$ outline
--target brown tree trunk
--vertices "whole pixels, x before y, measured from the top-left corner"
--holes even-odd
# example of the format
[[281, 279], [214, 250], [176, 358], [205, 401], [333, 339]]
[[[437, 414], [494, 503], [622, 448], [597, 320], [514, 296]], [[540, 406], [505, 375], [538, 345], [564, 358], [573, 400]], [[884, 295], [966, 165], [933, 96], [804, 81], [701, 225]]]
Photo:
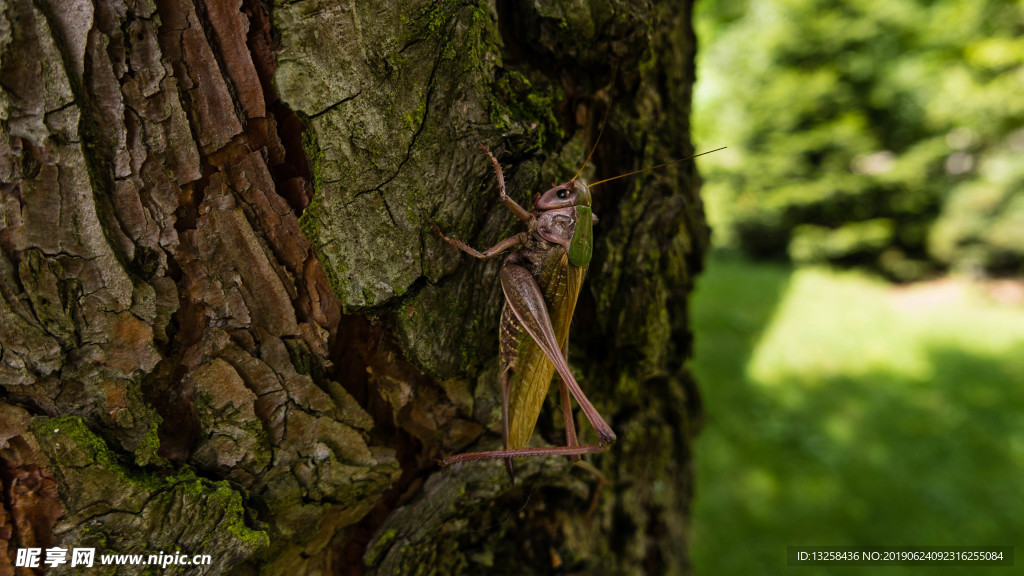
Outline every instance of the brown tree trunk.
[[[14, 565], [18, 548], [95, 548], [99, 554], [210, 554], [211, 566], [169, 566], [164, 574], [688, 573], [687, 532], [699, 397], [684, 363], [691, 350], [686, 302], [709, 238], [690, 162], [595, 188], [596, 250], [574, 323], [570, 357], [583, 388], [620, 437], [610, 450], [573, 467], [563, 458], [522, 460], [516, 484], [509, 485], [500, 462], [465, 463], [442, 471], [434, 462], [443, 455], [498, 446], [497, 327], [502, 295], [497, 279], [500, 262], [471, 261], [432, 235], [431, 224], [481, 247], [520, 230], [497, 200], [494, 177], [477, 143], [496, 150], [513, 197], [526, 206], [532, 194], [574, 175], [609, 118], [586, 177], [593, 181], [687, 155], [694, 44], [687, 2], [541, 2], [166, 0], [0, 0], [0, 575], [31, 573]], [[560, 417], [552, 401], [538, 425], [536, 441], [561, 443]], [[124, 566], [109, 573], [141, 573], [145, 566]], [[45, 573], [79, 573], [67, 563]], [[578, 417], [584, 442], [594, 435]]]

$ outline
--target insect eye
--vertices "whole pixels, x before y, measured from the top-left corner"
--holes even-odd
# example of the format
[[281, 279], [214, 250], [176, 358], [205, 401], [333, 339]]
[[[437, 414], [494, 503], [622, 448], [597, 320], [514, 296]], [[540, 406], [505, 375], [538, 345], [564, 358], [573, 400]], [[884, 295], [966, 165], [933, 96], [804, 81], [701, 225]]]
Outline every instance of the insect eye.
[[557, 191], [557, 197], [560, 199], [565, 199], [569, 197], [569, 193], [566, 189], [561, 189]]

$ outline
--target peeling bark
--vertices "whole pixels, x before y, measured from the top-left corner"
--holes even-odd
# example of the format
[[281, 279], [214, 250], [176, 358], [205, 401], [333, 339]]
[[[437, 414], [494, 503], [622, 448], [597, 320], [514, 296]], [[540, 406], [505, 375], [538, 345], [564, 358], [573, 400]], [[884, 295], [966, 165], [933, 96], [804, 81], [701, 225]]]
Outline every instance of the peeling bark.
[[[524, 461], [518, 483], [509, 486], [499, 462], [469, 463], [441, 471], [434, 463], [442, 455], [497, 446], [500, 410], [496, 385], [500, 262], [470, 262], [430, 233], [432, 223], [481, 247], [519, 230], [498, 203], [492, 172], [477, 143], [486, 143], [499, 154], [512, 196], [525, 205], [533, 193], [573, 176], [609, 118], [586, 176], [592, 181], [687, 155], [694, 47], [688, 9], [665, 2], [338, 2], [334, 0], [1, 0], [0, 13], [0, 574], [11, 573], [17, 547], [96, 547], [98, 553], [144, 554], [179, 551], [213, 556], [213, 566], [167, 568], [168, 574], [686, 573], [692, 444], [700, 411], [696, 388], [683, 364], [690, 351], [686, 300], [708, 239], [692, 167], [688, 163], [595, 188], [596, 252], [575, 319], [570, 360], [589, 396], [621, 438], [611, 450], [575, 467], [559, 458]], [[552, 405], [539, 422], [536, 442], [561, 442], [561, 417]]]

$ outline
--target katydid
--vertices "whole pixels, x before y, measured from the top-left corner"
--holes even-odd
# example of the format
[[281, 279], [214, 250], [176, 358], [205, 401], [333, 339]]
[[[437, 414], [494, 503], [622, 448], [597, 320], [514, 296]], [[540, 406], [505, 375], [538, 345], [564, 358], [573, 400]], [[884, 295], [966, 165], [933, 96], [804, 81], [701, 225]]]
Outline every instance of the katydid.
[[[518, 246], [505, 260], [500, 275], [506, 302], [501, 315], [499, 338], [500, 361], [499, 384], [502, 403], [503, 449], [454, 455], [441, 460], [443, 466], [472, 460], [504, 458], [510, 479], [514, 479], [513, 457], [560, 455], [578, 459], [581, 455], [605, 451], [615, 440], [615, 433], [587, 398], [573, 376], [567, 363], [569, 328], [581, 287], [591, 259], [593, 246], [593, 223], [598, 219], [592, 214], [590, 188], [578, 179], [583, 167], [571, 180], [547, 190], [534, 203], [531, 211], [527, 211], [506, 194], [504, 178], [500, 164], [487, 147], [481, 144], [497, 175], [499, 198], [503, 205], [528, 227], [527, 231], [512, 236], [481, 252], [458, 240], [446, 237], [435, 224], [433, 230], [447, 243], [476, 258], [489, 259]], [[565, 446], [527, 447], [535, 426], [552, 377], [556, 371], [559, 377], [560, 397], [566, 432]], [[598, 435], [598, 444], [578, 445], [570, 397], [576, 400], [585, 416]], [[646, 170], [641, 170], [601, 181], [597, 184]]]

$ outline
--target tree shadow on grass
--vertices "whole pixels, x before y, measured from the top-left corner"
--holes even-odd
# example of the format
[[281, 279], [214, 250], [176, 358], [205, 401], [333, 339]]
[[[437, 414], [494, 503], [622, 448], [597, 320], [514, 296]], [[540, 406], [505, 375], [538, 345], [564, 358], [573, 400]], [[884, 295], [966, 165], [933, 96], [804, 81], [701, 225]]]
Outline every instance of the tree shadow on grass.
[[[792, 274], [792, 267], [787, 265], [753, 264], [741, 259], [718, 256], [711, 259], [706, 272], [700, 277], [691, 305], [691, 313], [695, 335], [695, 361], [692, 366], [703, 395], [713, 400], [713, 404], [729, 405], [733, 394], [744, 394], [743, 390], [725, 384], [746, 381], [746, 368], [763, 333], [774, 317], [780, 301], [787, 292]], [[720, 416], [712, 409], [704, 414], [711, 423]]]
[[[785, 384], [800, 391], [781, 399], [775, 388], [744, 378], [718, 428], [702, 439], [701, 451], [708, 451], [699, 479], [708, 484], [698, 497], [697, 568], [707, 574], [784, 573], [786, 545], [1024, 545], [1024, 493], [1020, 485], [1024, 470], [1024, 366], [947, 347], [931, 347], [927, 355], [932, 370], [929, 377], [920, 379], [880, 369], [855, 378], [794, 379]], [[919, 567], [886, 567], [886, 574], [920, 574]], [[975, 567], [942, 567], [942, 574], [972, 574]], [[870, 574], [877, 567], [843, 567], [844, 574]], [[801, 575], [831, 573], [831, 569], [800, 567]]]
[[[921, 343], [923, 369], [912, 373], [891, 368], [866, 366], [857, 376], [818, 376], [807, 373], [766, 382], [752, 376], [748, 366], [792, 281], [791, 268], [716, 259], [700, 282], [692, 307], [697, 344], [694, 371], [705, 399], [706, 428], [697, 445], [698, 469], [693, 548], [696, 569], [703, 574], [786, 573], [786, 545], [1024, 545], [1024, 492], [1020, 485], [1024, 470], [1024, 359], [1005, 353], [988, 356], [945, 345]], [[928, 567], [927, 573], [972, 574], [973, 567]], [[886, 567], [886, 574], [921, 574], [920, 567]], [[803, 575], [833, 573], [828, 567], [793, 567]], [[877, 567], [843, 567], [847, 574], [874, 574]]]

